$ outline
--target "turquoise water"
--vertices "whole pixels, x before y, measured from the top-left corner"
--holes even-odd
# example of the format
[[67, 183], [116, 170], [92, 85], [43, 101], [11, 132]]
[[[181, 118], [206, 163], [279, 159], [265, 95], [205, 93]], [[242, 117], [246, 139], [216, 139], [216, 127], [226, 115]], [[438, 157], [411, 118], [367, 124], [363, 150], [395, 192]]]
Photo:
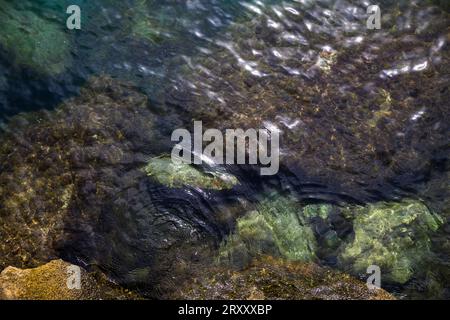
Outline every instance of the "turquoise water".
[[[434, 7], [430, 1], [381, 1], [382, 30], [366, 30], [366, 1], [113, 1], [0, 1], [0, 7], [0, 96], [1, 149], [0, 160], [1, 265], [33, 266], [58, 256], [83, 266], [102, 269], [111, 279], [152, 297], [164, 297], [177, 282], [167, 275], [191, 276], [178, 263], [194, 267], [213, 263], [205, 257], [222, 256], [234, 267], [243, 267], [253, 255], [268, 254], [301, 261], [311, 261], [366, 279], [365, 269], [371, 264], [381, 264], [383, 287], [401, 298], [448, 298], [450, 273], [449, 138], [449, 12], [444, 2]], [[173, 145], [169, 137], [175, 128], [193, 128], [193, 120], [202, 120], [206, 128], [275, 128], [281, 132], [281, 168], [277, 176], [261, 177], [254, 166], [203, 165], [189, 168], [168, 169], [162, 173], [179, 177], [181, 184], [164, 185], [175, 177], [157, 179], [142, 170], [152, 158], [169, 155]], [[66, 7], [70, 4], [79, 4], [82, 14], [81, 31], [65, 29]], [[210, 188], [220, 174], [233, 175], [238, 183], [228, 188]], [[239, 235], [240, 225], [262, 235], [253, 239]], [[240, 240], [251, 248], [243, 253], [234, 251]], [[163, 163], [155, 161], [157, 170], [166, 170]]]

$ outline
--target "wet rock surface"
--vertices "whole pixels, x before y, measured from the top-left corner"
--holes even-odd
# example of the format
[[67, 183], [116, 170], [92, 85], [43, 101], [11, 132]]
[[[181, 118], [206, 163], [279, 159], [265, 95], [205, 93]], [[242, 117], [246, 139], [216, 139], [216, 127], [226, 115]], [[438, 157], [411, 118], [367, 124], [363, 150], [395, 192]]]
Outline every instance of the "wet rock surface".
[[[408, 199], [398, 202], [380, 202], [361, 206], [348, 204], [341, 206], [329, 204], [303, 204], [298, 200], [287, 195], [272, 194], [266, 196], [253, 211], [248, 212], [237, 220], [236, 230], [222, 242], [217, 259], [220, 264], [233, 268], [243, 269], [249, 266], [253, 260], [266, 255], [299, 262], [321, 263], [335, 268], [357, 277], [365, 278], [369, 267], [374, 265], [380, 268], [383, 284], [392, 288], [403, 285], [410, 290], [417, 285], [418, 279], [429, 278], [432, 273], [438, 278], [444, 279], [446, 275], [446, 268], [436, 264], [443, 249], [436, 250], [436, 244], [434, 240], [445, 225], [444, 217], [432, 212], [420, 201]], [[444, 293], [446, 287], [437, 285], [441, 281], [433, 280], [430, 285], [424, 286], [421, 290], [430, 294]]]
[[322, 300], [345, 300], [354, 299], [377, 300], [388, 300], [395, 299], [392, 295], [381, 289], [368, 289], [366, 284], [347, 275], [326, 269], [313, 264], [289, 262], [284, 260], [266, 257], [254, 262], [248, 268], [238, 271], [219, 269], [213, 269], [201, 276], [182, 286], [173, 297], [179, 299], [215, 299], [270, 300], [274, 299], [299, 300], [305, 299]]
[[[79, 214], [80, 221], [87, 222], [87, 217], [95, 217], [95, 212], [83, 213], [77, 210], [76, 201], [111, 191], [106, 184], [116, 177], [107, 169], [116, 166], [119, 170], [140, 159], [131, 155], [132, 145], [125, 142], [125, 136], [138, 134], [148, 141], [152, 118], [145, 105], [146, 98], [123, 87], [115, 85], [109, 79], [96, 79], [83, 93], [82, 97], [67, 102], [53, 113], [41, 113], [18, 116], [11, 125], [16, 131], [12, 132], [8, 130], [3, 135], [1, 143], [1, 183], [0, 196], [3, 205], [0, 209], [2, 218], [0, 223], [4, 241], [1, 243], [2, 265], [30, 266], [36, 263], [41, 263], [54, 256], [56, 243], [60, 242], [65, 229], [64, 222], [70, 212]], [[139, 133], [131, 128], [141, 128]]]
[[100, 273], [89, 273], [80, 268], [80, 287], [69, 289], [68, 282], [69, 276], [68, 269], [74, 266], [61, 260], [54, 260], [44, 265], [31, 269], [21, 269], [13, 267], [8, 267], [0, 273], [0, 299], [13, 300], [97, 300], [101, 299], [112, 300], [117, 300], [140, 299], [139, 295], [124, 289], [108, 281], [105, 276]]
[[149, 160], [144, 168], [144, 170], [148, 176], [153, 177], [160, 183], [171, 188], [179, 188], [185, 186], [195, 187], [197, 188], [218, 190], [227, 189], [232, 189], [234, 185], [238, 184], [237, 178], [230, 174], [217, 172], [210, 173], [201, 171], [193, 166], [185, 163], [174, 163], [168, 155], [167, 157], [163, 157], [153, 158]]
[[295, 200], [287, 197], [281, 196], [275, 194], [267, 197], [260, 202], [255, 210], [238, 219], [235, 232], [226, 239], [220, 249], [219, 260], [229, 263], [233, 266], [243, 267], [249, 263], [255, 258], [261, 255], [269, 255], [275, 257], [283, 257], [290, 260], [301, 261], [312, 261], [316, 259], [315, 252], [317, 248], [317, 242], [310, 224], [305, 220], [301, 213], [302, 209]]
[[383, 271], [383, 280], [398, 283], [405, 283], [413, 276], [426, 271], [428, 266], [434, 259], [431, 249], [431, 240], [432, 236], [444, 222], [440, 216], [432, 213], [421, 202], [405, 200], [401, 203], [383, 203], [369, 205], [365, 208], [352, 208], [346, 214], [350, 214], [353, 218], [354, 237], [353, 242], [347, 245], [341, 255], [341, 260], [353, 260], [344, 264], [351, 265], [356, 272], [363, 273], [370, 264], [378, 265]]

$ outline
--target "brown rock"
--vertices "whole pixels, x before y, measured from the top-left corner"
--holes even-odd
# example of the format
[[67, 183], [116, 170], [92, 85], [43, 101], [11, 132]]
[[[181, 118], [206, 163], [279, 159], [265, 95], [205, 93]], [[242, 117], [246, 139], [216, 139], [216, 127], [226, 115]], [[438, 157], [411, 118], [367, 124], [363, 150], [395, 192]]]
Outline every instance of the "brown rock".
[[73, 274], [68, 271], [72, 265], [61, 260], [54, 260], [40, 267], [29, 269], [21, 269], [13, 267], [8, 267], [1, 272], [0, 277], [0, 299], [15, 300], [73, 300], [124, 299], [139, 299], [138, 295], [109, 282], [102, 274], [94, 273], [89, 273], [80, 267], [80, 274], [81, 284], [80, 289], [69, 289], [68, 282], [69, 277]]
[[368, 289], [365, 283], [346, 274], [341, 273], [310, 263], [289, 262], [285, 260], [269, 257], [265, 257], [260, 260], [256, 261], [249, 267], [240, 271], [218, 268], [214, 268], [181, 287], [174, 298], [179, 299], [242, 299], [246, 300], [263, 299], [271, 300], [275, 299], [286, 300], [392, 300], [396, 298], [382, 289]]

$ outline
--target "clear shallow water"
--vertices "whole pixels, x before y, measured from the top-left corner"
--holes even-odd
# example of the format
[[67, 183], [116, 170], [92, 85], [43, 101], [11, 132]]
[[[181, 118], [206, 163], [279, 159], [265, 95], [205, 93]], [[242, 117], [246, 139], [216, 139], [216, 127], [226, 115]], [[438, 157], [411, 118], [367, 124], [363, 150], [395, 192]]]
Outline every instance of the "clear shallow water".
[[[68, 53], [60, 50], [55, 59], [63, 61], [61, 69], [48, 71], [44, 63], [29, 64], [18, 58], [17, 46], [3, 45], [0, 57], [0, 107], [6, 145], [19, 141], [24, 148], [2, 148], [3, 191], [3, 215], [15, 228], [2, 228], [8, 243], [24, 235], [10, 230], [23, 227], [24, 220], [33, 235], [33, 218], [14, 218], [25, 211], [11, 211], [11, 191], [28, 187], [13, 184], [15, 179], [30, 180], [37, 193], [23, 201], [31, 217], [40, 217], [39, 227], [53, 223], [51, 211], [65, 212], [61, 240], [57, 236], [40, 251], [24, 240], [19, 252], [37, 252], [38, 259], [27, 253], [24, 262], [13, 253], [8, 254], [9, 263], [31, 263], [56, 255], [81, 264], [97, 265], [111, 277], [125, 285], [144, 288], [172, 286], [159, 283], [179, 260], [202, 265], [191, 251], [206, 242], [215, 248], [235, 229], [236, 219], [253, 210], [265, 211], [266, 195], [274, 192], [292, 197], [297, 204], [324, 203], [346, 206], [398, 201], [408, 198], [419, 200], [444, 220], [439, 229], [430, 236], [433, 268], [419, 270], [420, 264], [412, 264], [414, 276], [402, 284], [387, 284], [386, 288], [404, 298], [448, 297], [449, 256], [448, 151], [448, 65], [448, 13], [421, 2], [382, 2], [383, 29], [370, 32], [365, 29], [365, 1], [104, 1], [78, 1], [83, 13], [82, 31], [65, 33]], [[253, 168], [232, 166], [206, 168], [213, 171], [226, 171], [236, 176], [241, 183], [230, 190], [214, 191], [192, 187], [173, 189], [154, 182], [140, 170], [149, 158], [171, 152], [171, 130], [181, 127], [191, 128], [193, 119], [203, 120], [208, 126], [221, 129], [275, 127], [282, 131], [282, 168], [277, 176], [262, 179]], [[60, 114], [49, 113], [11, 118], [21, 112], [55, 109], [63, 100], [80, 95], [80, 90], [91, 77], [103, 74], [132, 84], [124, 91], [139, 101], [147, 96], [146, 111], [133, 112], [133, 107], [112, 115], [103, 115], [107, 108], [69, 108]], [[18, 4], [5, 0], [0, 12], [14, 21], [25, 12], [31, 12], [37, 21], [64, 26], [66, 4], [60, 1], [26, 1]], [[353, 219], [336, 222], [344, 214], [336, 213], [333, 218], [312, 221], [312, 226], [320, 248], [330, 230], [336, 231], [341, 239], [354, 237], [356, 227]], [[357, 275], [351, 264], [339, 262], [337, 250], [331, 252], [325, 247], [319, 249], [315, 261]], [[68, 171], [75, 182], [42, 187], [38, 180], [64, 176]], [[79, 131], [110, 138], [107, 143], [70, 138]], [[95, 103], [107, 105], [116, 99], [127, 106], [128, 99], [96, 89], [105, 97]], [[62, 189], [70, 194], [67, 204], [54, 204]], [[68, 133], [61, 135], [53, 134], [46, 121], [56, 123], [54, 131]], [[106, 124], [104, 129], [91, 124], [93, 117]], [[34, 24], [25, 24], [20, 32], [33, 32]], [[65, 159], [67, 150], [69, 160], [59, 162], [47, 148]], [[25, 165], [30, 175], [24, 175], [18, 168]], [[63, 122], [75, 124], [71, 131], [64, 127]], [[124, 155], [119, 162], [114, 160], [119, 151]], [[124, 133], [124, 140], [115, 135], [117, 130]], [[48, 172], [47, 166], [56, 166], [55, 172]], [[103, 194], [98, 192], [98, 184], [104, 186]], [[111, 84], [111, 91], [123, 90]], [[415, 234], [411, 239], [418, 241], [422, 238]]]
[[[203, 5], [199, 2], [170, 2], [166, 3], [147, 1], [98, 1], [89, 4], [85, 1], [28, 1], [18, 4], [9, 4], [21, 11], [30, 11], [49, 22], [57, 23], [64, 30], [66, 16], [65, 9], [69, 4], [80, 4], [83, 9], [83, 32], [71, 32], [67, 38], [70, 48], [71, 63], [64, 73], [44, 80], [41, 75], [28, 74], [28, 70], [10, 70], [11, 61], [6, 60], [1, 64], [5, 75], [2, 83], [4, 104], [2, 108], [2, 118], [9, 116], [28, 108], [52, 107], [66, 97], [76, 94], [83, 83], [92, 75], [104, 73], [123, 79], [133, 79], [140, 88], [152, 93], [154, 99], [160, 98], [158, 94], [166, 83], [170, 83], [172, 69], [179, 67], [179, 61], [172, 62], [174, 58], [195, 53], [199, 45], [208, 43], [195, 35], [201, 30], [207, 34], [213, 34], [219, 32], [233, 20], [241, 15], [249, 15], [245, 12], [240, 13], [242, 5], [231, 2], [222, 3], [213, 1]], [[19, 103], [23, 108], [15, 107]]]

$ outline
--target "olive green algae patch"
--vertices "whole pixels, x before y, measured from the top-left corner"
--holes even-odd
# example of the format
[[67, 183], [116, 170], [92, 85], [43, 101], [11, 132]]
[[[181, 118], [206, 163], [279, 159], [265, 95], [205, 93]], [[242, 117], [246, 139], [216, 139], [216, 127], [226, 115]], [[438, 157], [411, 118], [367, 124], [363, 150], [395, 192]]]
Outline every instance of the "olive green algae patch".
[[39, 267], [31, 269], [21, 269], [13, 267], [9, 267], [3, 270], [0, 275], [0, 299], [17, 300], [74, 300], [123, 299], [140, 299], [138, 295], [130, 291], [124, 289], [108, 281], [105, 276], [99, 273], [89, 273], [80, 267], [80, 285], [79, 289], [75, 288], [70, 289], [68, 285], [69, 276], [71, 273], [67, 272], [75, 266], [61, 260], [54, 260]]
[[70, 50], [70, 41], [63, 29], [65, 26], [64, 20], [59, 24], [48, 20], [30, 11], [18, 10], [11, 3], [4, 1], [0, 1], [0, 28], [2, 31], [0, 34], [0, 45], [9, 53], [13, 56], [16, 64], [23, 66], [29, 67], [38, 72], [51, 75], [58, 74], [64, 71], [71, 61]]
[[303, 216], [306, 218], [311, 219], [317, 217], [319, 217], [325, 220], [327, 219], [333, 207], [331, 204], [327, 204], [326, 203], [322, 204], [312, 204], [306, 205], [303, 209]]
[[[398, 202], [382, 202], [361, 206], [351, 205], [340, 207], [329, 204], [316, 204], [302, 205], [289, 197], [278, 195], [272, 195], [263, 199], [256, 208], [237, 220], [236, 230], [221, 244], [218, 261], [239, 268], [245, 268], [255, 259], [265, 255], [284, 258], [290, 261], [311, 262], [325, 257], [337, 257], [339, 269], [355, 274], [365, 274], [368, 266], [375, 265], [381, 267], [382, 281], [388, 283], [404, 284], [414, 277], [425, 275], [434, 256], [431, 238], [443, 223], [441, 217], [430, 212], [424, 204], [416, 200], [405, 200]], [[341, 234], [330, 221], [332, 214], [341, 216], [353, 229], [353, 233]], [[317, 228], [324, 229], [325, 224], [330, 230], [316, 235]]]
[[293, 200], [285, 196], [275, 195], [264, 199], [258, 206], [257, 210], [251, 212], [238, 220], [237, 225], [236, 232], [230, 236], [222, 245], [220, 252], [220, 260], [229, 261], [234, 265], [240, 266], [245, 265], [254, 258], [263, 255], [267, 255], [283, 257], [289, 260], [298, 261], [310, 261], [315, 259], [315, 251], [317, 246], [314, 234], [312, 230], [303, 217], [302, 212], [302, 208]]
[[214, 172], [210, 173], [205, 173], [186, 163], [174, 163], [170, 157], [157, 157], [149, 160], [144, 169], [148, 176], [155, 178], [160, 183], [171, 188], [181, 188], [185, 186], [197, 187], [205, 189], [218, 190], [230, 189], [238, 183], [237, 178], [230, 174]]
[[370, 204], [365, 207], [355, 207], [348, 209], [346, 214], [353, 217], [354, 235], [354, 240], [346, 246], [340, 257], [341, 261], [346, 265], [352, 266], [353, 270], [358, 273], [365, 273], [368, 266], [377, 265], [381, 268], [383, 281], [403, 284], [410, 280], [413, 275], [417, 274], [432, 256], [431, 249], [431, 234], [436, 231], [443, 222], [440, 217], [431, 213], [425, 205], [418, 201], [410, 200], [399, 202]]

